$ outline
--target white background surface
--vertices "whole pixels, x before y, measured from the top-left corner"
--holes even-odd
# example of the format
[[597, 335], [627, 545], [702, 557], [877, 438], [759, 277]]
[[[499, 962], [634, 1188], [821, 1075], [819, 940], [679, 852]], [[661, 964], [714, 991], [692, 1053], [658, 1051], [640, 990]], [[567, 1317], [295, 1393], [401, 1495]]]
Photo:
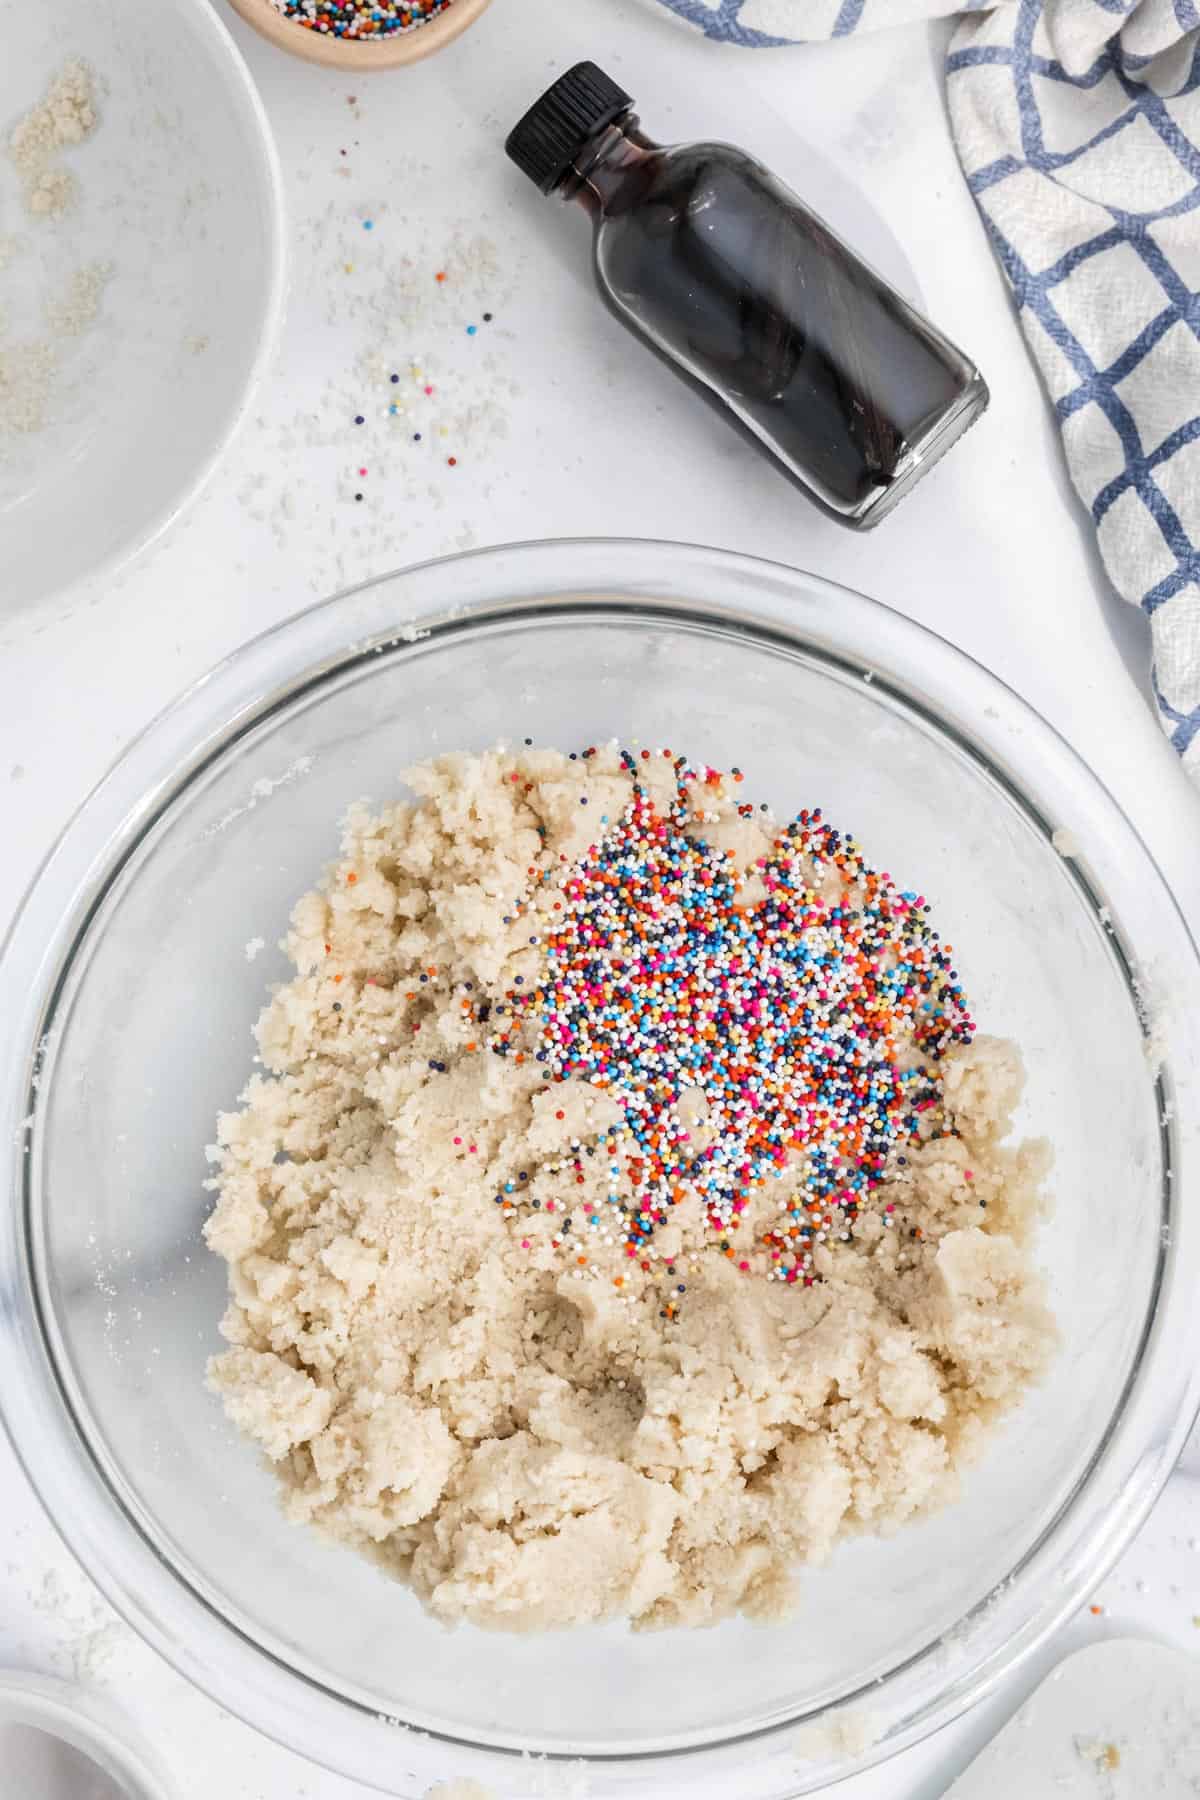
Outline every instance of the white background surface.
[[[104, 768], [167, 698], [248, 637], [337, 586], [464, 546], [555, 534], [653, 536], [711, 542], [785, 561], [864, 589], [957, 642], [1010, 682], [1063, 731], [1133, 815], [1195, 925], [1200, 918], [1200, 803], [1181, 776], [1146, 703], [1146, 631], [1108, 588], [1060, 462], [1055, 431], [949, 141], [940, 83], [944, 28], [917, 28], [799, 52], [729, 52], [688, 35], [634, 0], [501, 0], [459, 44], [413, 69], [350, 82], [281, 55], [233, 22], [277, 132], [291, 208], [292, 300], [280, 353], [248, 426], [198, 506], [122, 576], [24, 612], [0, 587], [0, 921], [7, 918], [42, 854]], [[503, 132], [553, 74], [579, 54], [592, 54], [638, 95], [645, 125], [659, 136], [726, 135], [758, 150], [895, 274], [910, 266], [933, 314], [980, 362], [994, 393], [987, 417], [877, 534], [859, 538], [825, 521], [611, 322], [589, 289], [584, 221], [538, 197], [501, 156]], [[106, 1686], [170, 1759], [183, 1800], [350, 1800], [366, 1791], [313, 1768], [221, 1713], [116, 1625], [59, 1545], [3, 1444], [0, 1448], [0, 1664], [83, 1675]], [[1200, 1649], [1200, 1496], [1186, 1464], [1098, 1599], [1103, 1615], [1082, 1614], [1052, 1654], [1120, 1628]], [[1033, 1679], [1021, 1683], [909, 1755], [836, 1790], [843, 1800], [935, 1800]], [[431, 301], [390, 311], [384, 296], [403, 258], [409, 295], [427, 282]], [[898, 252], [852, 190], [857, 185], [897, 235]], [[496, 257], [454, 249], [482, 234]], [[70, 529], [71, 491], [63, 485], [63, 529]], [[443, 260], [456, 281], [432, 286]], [[382, 416], [397, 394], [409, 413]]]

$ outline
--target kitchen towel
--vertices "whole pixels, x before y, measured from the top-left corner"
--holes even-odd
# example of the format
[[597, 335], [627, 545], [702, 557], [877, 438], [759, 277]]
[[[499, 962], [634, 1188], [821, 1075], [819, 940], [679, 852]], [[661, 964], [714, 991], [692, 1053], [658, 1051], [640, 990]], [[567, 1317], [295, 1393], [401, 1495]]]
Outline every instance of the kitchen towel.
[[946, 60], [950, 113], [964, 172], [1014, 294], [1026, 338], [1054, 403], [1072, 479], [1094, 522], [1104, 563], [1117, 590], [1151, 617], [1154, 653], [1153, 684], [1161, 722], [1195, 781], [1200, 776], [1200, 0], [841, 0], [658, 0], [682, 20], [716, 39], [748, 47], [773, 47], [954, 13], [962, 15]]

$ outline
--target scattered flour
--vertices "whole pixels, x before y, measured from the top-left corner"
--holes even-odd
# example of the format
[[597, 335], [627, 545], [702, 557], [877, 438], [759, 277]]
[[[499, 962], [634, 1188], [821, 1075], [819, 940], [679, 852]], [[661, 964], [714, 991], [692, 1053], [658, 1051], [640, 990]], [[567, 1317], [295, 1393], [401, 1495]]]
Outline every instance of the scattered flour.
[[800, 1730], [793, 1741], [794, 1752], [801, 1761], [848, 1760], [855, 1759], [879, 1739], [880, 1728], [870, 1715], [862, 1712], [841, 1711]]
[[[11, 337], [0, 309], [0, 439], [26, 436], [45, 427], [61, 377], [61, 348], [65, 340], [81, 337], [96, 320], [112, 269], [106, 262], [95, 261], [74, 268], [61, 290], [48, 295], [42, 303], [44, 335]], [[92, 134], [97, 123], [93, 78], [85, 63], [71, 59], [53, 81], [44, 99], [12, 127], [6, 150], [22, 184], [25, 209], [32, 218], [46, 222], [67, 212], [77, 199], [76, 177], [60, 158], [63, 150], [80, 144]], [[0, 271], [33, 249], [24, 239], [10, 236], [0, 240]]]
[[63, 293], [48, 302], [46, 308], [47, 322], [54, 333], [61, 337], [81, 336], [97, 317], [106, 285], [112, 274], [111, 265], [106, 262], [94, 262], [76, 269], [72, 274]]
[[30, 1597], [36, 1609], [54, 1622], [60, 1631], [62, 1641], [53, 1654], [60, 1670], [76, 1681], [100, 1683], [106, 1679], [113, 1656], [129, 1638], [128, 1629], [84, 1575], [66, 1576], [56, 1569], [46, 1571]]
[[0, 437], [24, 435], [40, 430], [45, 423], [58, 369], [58, 358], [51, 342], [36, 339], [7, 344], [0, 339]]
[[[421, 801], [348, 816], [341, 860], [295, 908], [286, 947], [298, 973], [275, 992], [256, 1029], [266, 1074], [252, 1078], [239, 1111], [220, 1118], [209, 1245], [230, 1264], [231, 1299], [210, 1377], [233, 1419], [275, 1464], [289, 1520], [313, 1523], [409, 1584], [439, 1619], [528, 1631], [621, 1615], [641, 1625], [705, 1625], [736, 1611], [778, 1617], [791, 1607], [795, 1565], [821, 1562], [846, 1534], [890, 1530], [949, 1502], [992, 1425], [1040, 1375], [1055, 1339], [1028, 1248], [1049, 1157], [1043, 1145], [1003, 1143], [1023, 1080], [1014, 1046], [984, 1038], [941, 1063], [942, 1104], [849, 1233], [816, 1245], [817, 1285], [807, 1289], [743, 1277], [717, 1252], [697, 1195], [682, 1198], [643, 1264], [624, 1261], [604, 1215], [610, 1158], [589, 1151], [621, 1114], [615, 1097], [579, 1080], [544, 1086], [536, 1058], [487, 1054], [487, 1018], [517, 983], [541, 979], [539, 939], [563, 887], [549, 879], [514, 916], [534, 866], [565, 879], [602, 815], [618, 817], [631, 797], [630, 778], [609, 748], [580, 763], [548, 750], [445, 757], [406, 776]], [[744, 867], [769, 846], [769, 826], [737, 815], [733, 796], [706, 789], [706, 836], [722, 821]], [[657, 1255], [680, 1267], [688, 1297], [674, 1322], [659, 1313]], [[529, 1201], [515, 1228], [492, 1202], [517, 1171], [530, 1171]], [[751, 1245], [777, 1215], [767, 1186], [743, 1214]], [[674, 780], [669, 763], [641, 772], [649, 789]]]
[[[514, 338], [505, 316], [517, 284], [512, 260], [468, 221], [405, 216], [387, 200], [371, 208], [331, 205], [297, 226], [296, 261], [307, 271], [312, 323], [326, 347], [326, 373], [297, 398], [289, 391], [289, 410], [256, 419], [261, 454], [236, 493], [249, 519], [269, 530], [280, 547], [288, 545], [298, 513], [309, 529], [321, 517], [329, 527], [314, 538], [309, 567], [313, 591], [324, 592], [402, 561], [415, 518], [445, 512], [450, 530], [463, 482], [484, 490], [509, 468], [509, 426], [520, 389], [513, 360]], [[452, 547], [469, 549], [473, 536], [459, 531]], [[297, 451], [304, 466], [321, 468], [318, 479], [297, 470]]]
[[62, 150], [82, 143], [95, 129], [97, 122], [93, 78], [85, 62], [71, 58], [53, 80], [43, 100], [14, 125], [8, 141], [8, 154], [21, 180], [26, 211], [33, 217], [61, 214], [75, 198], [76, 186], [72, 172], [62, 163]]
[[1136, 1004], [1143, 1031], [1143, 1053], [1153, 1078], [1157, 1078], [1161, 1073], [1170, 1048], [1170, 986], [1162, 980], [1157, 972], [1153, 973], [1143, 966], [1137, 966], [1131, 971]]
[[439, 1782], [427, 1790], [425, 1800], [497, 1800], [494, 1791], [471, 1779], [460, 1779], [447, 1782]]

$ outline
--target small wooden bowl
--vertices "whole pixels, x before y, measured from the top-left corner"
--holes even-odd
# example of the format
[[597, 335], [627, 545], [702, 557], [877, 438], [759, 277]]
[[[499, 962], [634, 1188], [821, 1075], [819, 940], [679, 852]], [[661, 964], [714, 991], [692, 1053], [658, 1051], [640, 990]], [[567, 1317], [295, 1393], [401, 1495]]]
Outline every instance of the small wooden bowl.
[[414, 30], [366, 41], [332, 37], [307, 29], [280, 12], [270, 0], [228, 0], [236, 12], [267, 40], [306, 60], [357, 75], [415, 63], [453, 41], [484, 12], [491, 0], [453, 0], [445, 9]]

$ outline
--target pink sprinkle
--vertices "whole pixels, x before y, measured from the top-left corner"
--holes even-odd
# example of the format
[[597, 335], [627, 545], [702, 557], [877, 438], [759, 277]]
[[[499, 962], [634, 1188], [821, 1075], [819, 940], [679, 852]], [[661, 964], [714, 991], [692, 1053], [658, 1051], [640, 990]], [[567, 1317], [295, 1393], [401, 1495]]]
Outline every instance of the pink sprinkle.
[[530, 1240], [524, 1238], [521, 1242], [521, 1247], [527, 1250], [531, 1248]]
[[358, 471], [359, 476], [366, 476], [368, 473], [368, 469], [365, 467], [360, 467]]
[[456, 1136], [453, 1140], [454, 1145], [458, 1146], [462, 1144], [462, 1137]]
[[551, 1200], [546, 1202], [545, 1210], [549, 1213], [553, 1214], [556, 1209], [555, 1203]]
[[473, 1144], [469, 1146], [469, 1153], [477, 1153], [477, 1146]]
[[431, 385], [427, 385], [424, 390], [424, 391], [427, 396], [431, 396], [434, 392], [434, 387]]
[[964, 1170], [964, 1179], [969, 1182], [974, 1180], [973, 1171], [969, 1170]]

